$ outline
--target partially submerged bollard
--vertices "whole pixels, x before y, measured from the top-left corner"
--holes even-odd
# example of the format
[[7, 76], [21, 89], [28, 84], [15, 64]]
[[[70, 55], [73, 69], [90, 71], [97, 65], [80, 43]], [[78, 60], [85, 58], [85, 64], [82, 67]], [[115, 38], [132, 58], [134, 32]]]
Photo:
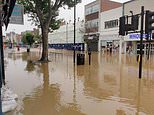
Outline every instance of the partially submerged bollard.
[[91, 65], [91, 50], [92, 49], [88, 48], [88, 52], [89, 60], [89, 65]]
[[139, 64], [140, 60], [140, 55], [138, 53], [137, 57], [137, 61]]
[[27, 45], [27, 52], [30, 52], [30, 45]]
[[20, 47], [21, 46], [17, 45], [17, 51], [20, 51]]

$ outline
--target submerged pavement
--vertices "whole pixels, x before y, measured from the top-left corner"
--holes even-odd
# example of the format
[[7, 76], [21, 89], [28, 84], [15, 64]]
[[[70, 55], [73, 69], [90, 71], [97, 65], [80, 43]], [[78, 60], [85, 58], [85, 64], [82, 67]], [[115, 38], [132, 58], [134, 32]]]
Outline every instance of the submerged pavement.
[[125, 55], [123, 54], [120, 56], [116, 54], [104, 54], [92, 52], [92, 56], [91, 65], [88, 64], [88, 56], [86, 53], [85, 64], [78, 66], [73, 64], [73, 52], [69, 51], [59, 50], [49, 50], [49, 59], [52, 61], [48, 63], [32, 63], [31, 59], [32, 60], [38, 60], [40, 57], [40, 51], [37, 49], [32, 49], [31, 53], [27, 53], [24, 49], [19, 52], [11, 52], [8, 50], [5, 51], [5, 65], [7, 86], [9, 86], [12, 90], [12, 91], [18, 95], [18, 107], [13, 111], [6, 114], [7, 115], [153, 115], [154, 111], [154, 56], [149, 61], [144, 58], [143, 63], [143, 76], [141, 80], [138, 79], [138, 62], [136, 62], [136, 56], [132, 55]]

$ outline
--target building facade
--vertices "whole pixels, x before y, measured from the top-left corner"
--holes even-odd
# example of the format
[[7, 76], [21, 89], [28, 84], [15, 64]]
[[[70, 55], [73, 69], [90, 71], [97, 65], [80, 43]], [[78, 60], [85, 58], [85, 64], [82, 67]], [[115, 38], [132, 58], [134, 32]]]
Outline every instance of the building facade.
[[97, 1], [99, 0], [95, 1], [85, 6], [85, 18], [86, 24], [85, 29], [86, 27], [86, 33], [89, 33], [98, 32], [99, 18], [99, 9], [100, 9], [99, 5], [99, 1]]
[[[115, 2], [108, 0], [97, 0], [91, 3], [86, 5], [85, 8], [85, 18], [86, 22], [85, 27], [86, 28], [85, 39], [87, 46], [91, 48], [94, 51], [101, 51], [102, 47], [107, 46], [108, 43], [112, 44], [113, 41], [119, 40], [118, 33], [118, 19], [122, 14], [122, 4], [117, 2]], [[113, 10], [114, 9], [116, 10]]]
[[[70, 22], [68, 23], [64, 22], [63, 25], [61, 25], [59, 29], [54, 31], [55, 32], [49, 33], [49, 47], [51, 48], [60, 49], [64, 49], [73, 50], [74, 48], [73, 49], [74, 43], [74, 24]], [[84, 50], [84, 40], [83, 38], [85, 30], [84, 27], [84, 21], [78, 21], [76, 24], [76, 36], [75, 41], [76, 45], [75, 49], [78, 50]]]
[[[131, 15], [130, 12], [131, 11], [134, 15], [136, 14], [140, 14], [141, 12], [141, 6], [144, 6], [145, 11], [148, 10], [152, 11], [153, 13], [154, 9], [154, 6], [153, 8], [154, 1], [152, 0], [144, 1], [146, 0], [132, 0], [123, 4], [123, 15]], [[132, 53], [137, 54], [139, 50], [139, 49], [140, 33], [131, 33], [124, 37], [124, 41], [126, 46], [126, 49], [124, 50], [129, 50], [127, 49], [131, 48]], [[144, 37], [143, 41], [144, 47], [144, 54], [147, 54], [148, 50], [148, 47], [150, 47], [150, 53], [153, 54], [154, 54], [154, 40], [152, 40], [152, 42], [149, 46], [149, 41], [148, 43], [145, 39], [145, 34]], [[140, 22], [139, 20], [139, 27], [138, 31], [140, 31], [140, 26], [141, 28]], [[145, 24], [145, 22], [143, 23]], [[145, 25], [143, 26], [145, 27]]]
[[85, 31], [84, 40], [87, 47], [86, 46], [86, 50], [89, 49], [91, 49], [93, 51], [98, 51], [99, 34], [99, 21], [100, 5], [100, 1], [98, 0], [95, 1], [86, 5], [85, 6]]
[[100, 44], [99, 51], [108, 51], [110, 49], [113, 51], [114, 50], [118, 51], [121, 44], [120, 43], [122, 39], [121, 38], [119, 35], [119, 17], [122, 16], [122, 6], [120, 6], [120, 7], [112, 9], [111, 9], [101, 12], [100, 16], [101, 22], [100, 29], [99, 33], [100, 31], [100, 35], [99, 44]]

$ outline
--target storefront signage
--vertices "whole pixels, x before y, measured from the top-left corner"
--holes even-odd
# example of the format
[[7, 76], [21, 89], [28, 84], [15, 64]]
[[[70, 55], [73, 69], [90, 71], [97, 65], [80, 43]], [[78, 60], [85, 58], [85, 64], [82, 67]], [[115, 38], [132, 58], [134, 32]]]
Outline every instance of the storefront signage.
[[[139, 33], [135, 33], [133, 34], [129, 34], [129, 39], [140, 39], [140, 37], [141, 37]], [[143, 34], [143, 38], [146, 38], [147, 36], [147, 34]]]

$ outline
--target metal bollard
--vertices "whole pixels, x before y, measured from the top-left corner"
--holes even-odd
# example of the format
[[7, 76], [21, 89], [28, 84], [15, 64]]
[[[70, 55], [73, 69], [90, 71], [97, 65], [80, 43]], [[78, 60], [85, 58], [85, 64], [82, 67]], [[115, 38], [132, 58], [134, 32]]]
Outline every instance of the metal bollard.
[[91, 51], [89, 47], [88, 51], [89, 59], [89, 65], [91, 65]]

